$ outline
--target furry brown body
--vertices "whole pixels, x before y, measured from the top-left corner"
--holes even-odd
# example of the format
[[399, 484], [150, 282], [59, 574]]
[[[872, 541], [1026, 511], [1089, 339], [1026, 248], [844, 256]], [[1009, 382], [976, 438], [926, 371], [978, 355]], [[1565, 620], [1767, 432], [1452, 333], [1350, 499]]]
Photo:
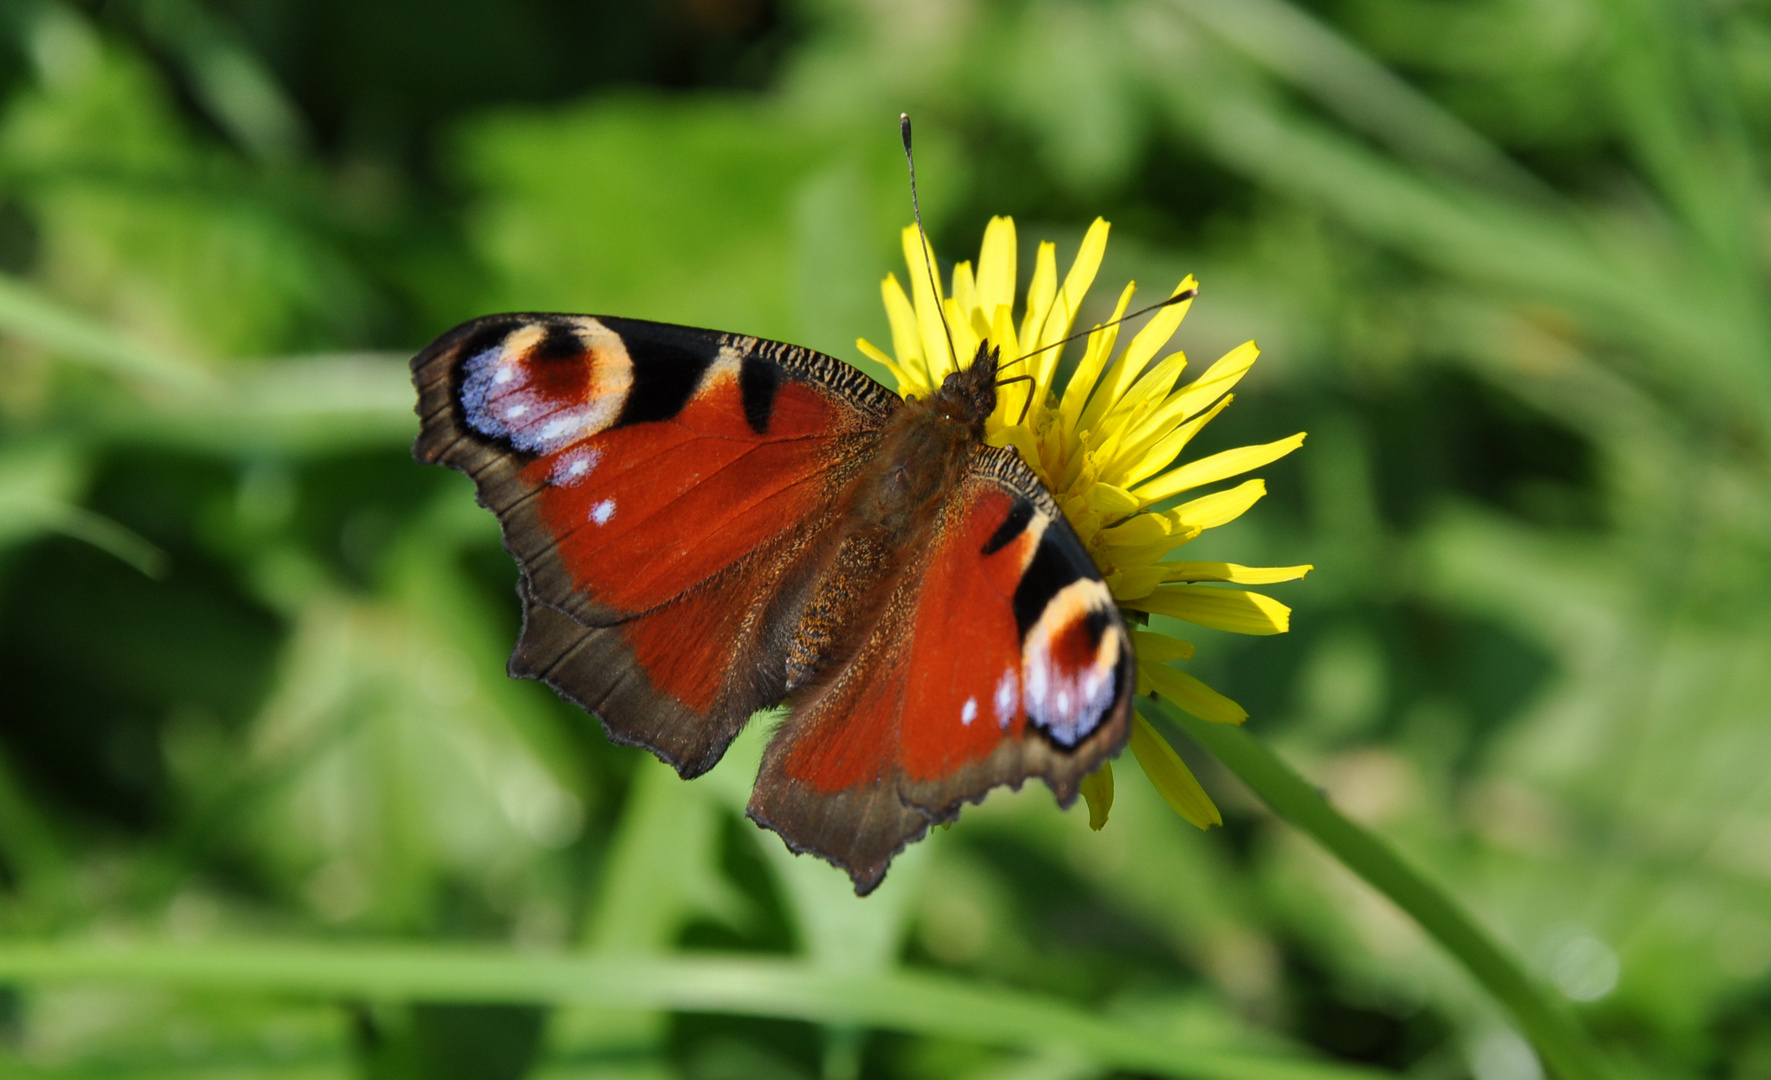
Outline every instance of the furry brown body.
[[937, 537], [947, 499], [983, 447], [984, 424], [995, 405], [996, 353], [981, 349], [973, 367], [949, 376], [942, 388], [927, 399], [908, 398], [884, 426], [877, 448], [840, 498], [827, 533], [782, 591], [783, 603], [771, 617], [771, 624], [791, 629], [786, 691], [797, 691], [850, 661], [857, 644], [868, 639], [881, 619], [893, 613], [892, 592], [902, 580], [902, 569], [926, 552]]

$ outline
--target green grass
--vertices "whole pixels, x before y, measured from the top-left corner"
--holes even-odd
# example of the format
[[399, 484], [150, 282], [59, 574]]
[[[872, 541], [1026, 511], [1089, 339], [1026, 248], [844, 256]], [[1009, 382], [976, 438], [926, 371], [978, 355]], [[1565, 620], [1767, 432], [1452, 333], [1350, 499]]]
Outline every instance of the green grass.
[[[1771, 694], [1771, 342], [1761, 221], [1771, 117], [1771, 23], [1758, 8], [1650, 0], [1076, 2], [889, 10], [842, 2], [621, 10], [467, 3], [420, 34], [396, 5], [335, 19], [318, 5], [66, 5], [45, 0], [0, 13], [0, 851], [0, 1072], [37, 1076], [694, 1077], [1474, 1076], [1476, 1080], [1762, 1074], [1771, 1066], [1771, 896], [1764, 865]], [[1112, 817], [1099, 834], [1037, 790], [997, 794], [903, 856], [870, 900], [741, 819], [762, 724], [708, 778], [687, 784], [503, 667], [517, 624], [513, 568], [463, 482], [412, 463], [407, 355], [446, 327], [488, 310], [554, 308], [648, 317], [771, 335], [852, 357], [854, 339], [890, 340], [877, 295], [909, 211], [894, 123], [915, 113], [925, 214], [944, 257], [966, 257], [992, 213], [1068, 253], [1097, 213], [1115, 222], [1101, 292], [1198, 276], [1203, 290], [1178, 338], [1195, 370], [1252, 336], [1264, 357], [1196, 453], [1310, 431], [1305, 450], [1263, 471], [1270, 497], [1186, 557], [1318, 569], [1273, 593], [1296, 608], [1290, 635], [1253, 641], [1201, 630], [1188, 669], [1249, 709], [1242, 730], [1170, 716], [1166, 732], [1225, 812], [1223, 830], [1194, 831], [1122, 759]]]

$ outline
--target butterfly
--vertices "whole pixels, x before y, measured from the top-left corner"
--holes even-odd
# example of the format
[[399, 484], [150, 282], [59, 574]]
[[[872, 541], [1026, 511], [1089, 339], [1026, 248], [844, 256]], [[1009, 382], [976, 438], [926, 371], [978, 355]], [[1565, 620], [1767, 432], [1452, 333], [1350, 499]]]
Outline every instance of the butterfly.
[[626, 318], [557, 314], [505, 314], [476, 319], [444, 334], [411, 361], [421, 424], [414, 457], [467, 473], [519, 566], [524, 622], [508, 671], [541, 682], [599, 718], [612, 741], [646, 747], [688, 779], [709, 770], [756, 711], [786, 703], [786, 718], [770, 738], [746, 813], [798, 853], [813, 853], [847, 871], [861, 896], [878, 886], [893, 856], [993, 788], [1041, 777], [1064, 807], [1074, 802], [1081, 780], [1125, 745], [1135, 676], [1131, 639], [1100, 572], [1048, 491], [1014, 449], [987, 445], [983, 425], [997, 403], [999, 355], [986, 347], [926, 399], [903, 398], [833, 357], [778, 341]]

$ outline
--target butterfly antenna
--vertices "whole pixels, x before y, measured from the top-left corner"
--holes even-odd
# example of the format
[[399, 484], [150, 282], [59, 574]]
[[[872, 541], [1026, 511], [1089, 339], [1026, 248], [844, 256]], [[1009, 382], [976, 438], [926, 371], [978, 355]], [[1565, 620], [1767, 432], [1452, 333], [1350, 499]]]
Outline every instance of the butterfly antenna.
[[954, 363], [958, 365], [959, 359], [945, 315], [941, 292], [932, 259], [932, 249], [921, 220], [917, 191], [914, 158], [912, 148], [912, 131], [911, 120], [907, 113], [901, 113], [900, 118], [901, 137], [908, 164], [913, 212], [918, 231], [932, 293]]
[[1179, 292], [1163, 300], [1139, 309], [1114, 320], [1070, 335], [1058, 341], [1023, 354], [1001, 365], [998, 370], [1020, 362], [1038, 354], [1090, 335], [1099, 330], [1105, 329], [1136, 318], [1162, 308], [1194, 298], [1198, 295], [1198, 288], [1194, 287]]

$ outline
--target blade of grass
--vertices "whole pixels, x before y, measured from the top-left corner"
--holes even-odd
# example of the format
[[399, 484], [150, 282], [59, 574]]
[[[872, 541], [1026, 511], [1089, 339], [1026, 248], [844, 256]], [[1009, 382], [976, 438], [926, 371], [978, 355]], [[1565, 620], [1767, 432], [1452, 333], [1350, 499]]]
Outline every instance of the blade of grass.
[[1321, 207], [1351, 227], [1446, 274], [1483, 287], [1498, 286], [1527, 301], [1567, 305], [1601, 341], [1629, 337], [1654, 351], [1658, 378], [1674, 392], [1731, 415], [1748, 408], [1771, 424], [1771, 367], [1758, 313], [1743, 309], [1733, 284], [1708, 273], [1685, 276], [1668, 271], [1680, 264], [1682, 251], [1638, 242], [1575, 214], [1552, 213], [1424, 176], [1338, 132], [1247, 97], [1220, 94], [1206, 101], [1199, 85], [1176, 86], [1169, 100], [1175, 117], [1227, 165], [1309, 205]]
[[220, 393], [147, 407], [131, 402], [97, 410], [89, 422], [94, 438], [132, 440], [222, 455], [259, 452], [291, 454], [337, 453], [408, 443], [418, 430], [405, 354], [364, 353], [267, 360], [229, 375]]
[[1482, 135], [1353, 44], [1333, 28], [1299, 8], [1278, 0], [1243, 0], [1230, 4], [1206, 0], [1169, 0], [1174, 7], [1274, 75], [1306, 91], [1352, 125], [1380, 139], [1404, 156], [1486, 185], [1494, 185], [1535, 200], [1556, 202], [1555, 192], [1509, 158]]
[[1628, 144], [1638, 164], [1725, 275], [1738, 278], [1743, 287], [1756, 289], [1760, 282], [1753, 236], [1761, 189], [1752, 142], [1713, 39], [1708, 13], [1689, 3], [1656, 0], [1606, 0], [1602, 5], [1608, 25], [1607, 87]]
[[135, 378], [183, 393], [214, 389], [213, 375], [194, 363], [150, 348], [117, 333], [95, 319], [65, 307], [16, 278], [0, 274], [0, 332], [16, 335], [54, 353], [126, 377]]
[[255, 942], [210, 946], [13, 943], [0, 944], [0, 983], [102, 982], [394, 1000], [579, 1004], [607, 1008], [653, 1008], [855, 1024], [1006, 1046], [1072, 1051], [1110, 1067], [1199, 1080], [1376, 1080], [1387, 1073], [1304, 1058], [1227, 1049], [1220, 1043], [1191, 1042], [1091, 1014], [1067, 1003], [998, 987], [982, 988], [945, 976], [905, 972], [865, 975], [837, 973], [798, 962], [756, 959], [549, 957], [467, 947], [299, 945]]
[[111, 519], [78, 505], [45, 502], [35, 505], [14, 505], [5, 507], [6, 513], [17, 514], [26, 521], [33, 521], [45, 531], [58, 533], [86, 543], [122, 561], [148, 578], [157, 579], [165, 577], [171, 562], [164, 551], [144, 537]]
[[1253, 735], [1241, 728], [1198, 720], [1159, 700], [1145, 700], [1138, 704], [1185, 732], [1216, 757], [1270, 806], [1276, 814], [1320, 843], [1334, 857], [1406, 912], [1463, 966], [1509, 1012], [1555, 1074], [1565, 1080], [1604, 1080], [1612, 1074], [1600, 1051], [1569, 1010], [1527, 973], [1523, 966], [1450, 895], [1403, 859], [1386, 841], [1351, 821], [1331, 806], [1321, 792]]
[[273, 74], [224, 15], [189, 0], [164, 0], [141, 6], [141, 27], [166, 51], [180, 62], [201, 105], [240, 145], [261, 161], [283, 164], [298, 159], [312, 144], [302, 114]]
[[0, 549], [35, 538], [42, 533], [57, 532], [90, 544], [126, 562], [148, 577], [160, 577], [167, 568], [167, 555], [150, 541], [112, 520], [78, 505], [77, 500], [86, 484], [88, 467], [86, 456], [65, 442], [41, 439], [16, 442], [0, 450]]
[[12, 334], [62, 357], [175, 393], [98, 408], [89, 422], [96, 437], [140, 440], [223, 454], [269, 450], [294, 453], [344, 451], [408, 442], [417, 429], [405, 353], [363, 353], [268, 359], [234, 371], [224, 378], [194, 362], [146, 346], [84, 314], [68, 308], [17, 279], [0, 275], [0, 334]]

